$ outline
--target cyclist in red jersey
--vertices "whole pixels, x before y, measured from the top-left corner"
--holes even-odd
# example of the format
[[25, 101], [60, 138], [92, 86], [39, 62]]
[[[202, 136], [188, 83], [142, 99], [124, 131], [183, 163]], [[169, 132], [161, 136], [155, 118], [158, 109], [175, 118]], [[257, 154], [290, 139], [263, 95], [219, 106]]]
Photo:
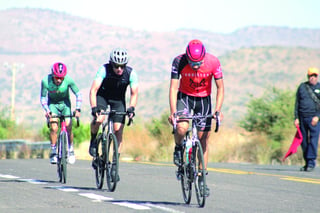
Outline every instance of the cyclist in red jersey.
[[[181, 111], [187, 111], [190, 113], [192, 109], [195, 114], [208, 115], [212, 114], [211, 96], [212, 78], [214, 79], [217, 90], [216, 95], [216, 103], [214, 112], [219, 112], [222, 120], [221, 109], [224, 97], [224, 88], [223, 75], [218, 58], [211, 54], [207, 53], [205, 48], [202, 42], [198, 40], [191, 40], [186, 49], [186, 53], [175, 57], [172, 64], [171, 77], [169, 96], [170, 110], [171, 114], [168, 120], [172, 124], [174, 113]], [[174, 136], [175, 141], [174, 162], [177, 166], [180, 166], [181, 162], [182, 145], [181, 144], [189, 126], [189, 121], [182, 120], [177, 122], [177, 130]], [[197, 123], [198, 134], [202, 147], [204, 153], [205, 169], [207, 169], [208, 155], [208, 149], [207, 147], [210, 134], [212, 119], [209, 118]]]

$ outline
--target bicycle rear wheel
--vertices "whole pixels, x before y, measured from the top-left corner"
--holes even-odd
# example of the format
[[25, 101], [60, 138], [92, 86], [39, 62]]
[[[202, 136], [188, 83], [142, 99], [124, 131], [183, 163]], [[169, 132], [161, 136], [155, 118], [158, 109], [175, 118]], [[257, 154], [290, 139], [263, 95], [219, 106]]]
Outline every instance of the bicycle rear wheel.
[[[194, 182], [195, 186], [197, 201], [200, 207], [204, 207], [205, 206], [206, 194], [206, 186], [207, 188], [206, 181], [206, 172], [204, 166], [204, 159], [202, 147], [200, 141], [196, 141], [195, 160], [194, 158], [195, 162], [196, 170], [198, 173]], [[201, 169], [200, 167], [201, 164]]]
[[192, 192], [192, 182], [189, 178], [189, 165], [186, 160], [186, 148], [187, 147], [183, 146], [182, 159], [182, 166], [180, 167], [179, 168], [181, 176], [180, 183], [181, 181], [181, 186], [183, 197], [184, 200], [186, 204], [190, 204], [191, 200]]
[[94, 161], [96, 167], [95, 167], [96, 185], [98, 189], [101, 189], [103, 186], [104, 177], [105, 163], [105, 152], [104, 145], [105, 141], [103, 141], [103, 135], [100, 133], [97, 138], [98, 138], [97, 143], [97, 148], [96, 159], [94, 159], [95, 163]]
[[109, 191], [113, 192], [115, 190], [117, 183], [119, 180], [118, 170], [119, 166], [118, 145], [117, 139], [114, 133], [109, 133], [107, 138], [106, 153], [106, 178], [107, 184]]

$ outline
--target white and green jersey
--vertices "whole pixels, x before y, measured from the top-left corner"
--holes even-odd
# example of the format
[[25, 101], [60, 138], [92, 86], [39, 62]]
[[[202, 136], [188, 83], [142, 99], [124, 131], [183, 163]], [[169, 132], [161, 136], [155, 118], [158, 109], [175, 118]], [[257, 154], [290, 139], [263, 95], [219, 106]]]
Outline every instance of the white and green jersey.
[[79, 89], [72, 78], [67, 74], [64, 79], [60, 85], [56, 85], [54, 82], [52, 73], [48, 75], [42, 79], [41, 85], [40, 100], [42, 107], [47, 111], [49, 111], [49, 105], [53, 104], [62, 105], [67, 105], [70, 109], [71, 105], [70, 99], [69, 88], [75, 94], [76, 98], [76, 109], [80, 109], [81, 108], [82, 98]]

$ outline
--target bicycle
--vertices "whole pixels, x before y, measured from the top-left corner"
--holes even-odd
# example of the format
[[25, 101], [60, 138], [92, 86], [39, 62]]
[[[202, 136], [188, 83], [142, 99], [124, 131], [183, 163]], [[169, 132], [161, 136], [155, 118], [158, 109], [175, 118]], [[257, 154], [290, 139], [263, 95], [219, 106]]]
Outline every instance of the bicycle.
[[[185, 135], [182, 146], [182, 161], [180, 166], [178, 167], [177, 176], [181, 183], [183, 198], [186, 204], [190, 204], [191, 200], [192, 192], [192, 182], [194, 186], [198, 204], [200, 207], [204, 207], [205, 205], [206, 198], [208, 195], [206, 191], [206, 171], [204, 167], [204, 159], [202, 147], [200, 141], [198, 137], [196, 125], [198, 121], [199, 122], [204, 119], [210, 118], [214, 119], [213, 115], [209, 115], [205, 116], [201, 115], [191, 115], [184, 112], [179, 112], [174, 114], [173, 127], [173, 134], [176, 131], [177, 119], [184, 120], [192, 120], [192, 124]], [[216, 112], [215, 117], [216, 121], [216, 125], [215, 132], [218, 132], [220, 124], [219, 112]]]
[[[66, 183], [67, 177], [67, 160], [69, 157], [69, 145], [69, 138], [68, 136], [69, 134], [67, 130], [65, 118], [70, 118], [75, 117], [75, 113], [74, 111], [73, 115], [63, 116], [65, 115], [52, 115], [51, 118], [58, 118], [60, 123], [60, 129], [59, 136], [57, 142], [57, 170], [59, 181], [59, 182], [64, 183]], [[47, 124], [48, 128], [50, 128], [49, 119], [47, 119]], [[77, 116], [77, 128], [79, 125], [79, 119]]]
[[[113, 124], [114, 123], [113, 118], [116, 115], [128, 115], [127, 112], [117, 112], [114, 110], [106, 112], [100, 112], [100, 115], [108, 115], [107, 121], [104, 121], [102, 125], [102, 131], [98, 134], [96, 142], [96, 157], [93, 159], [92, 164], [95, 171], [96, 185], [98, 189], [102, 189], [104, 180], [104, 174], [106, 174], [106, 178], [107, 186], [108, 190], [112, 192], [115, 191], [117, 184], [119, 176], [118, 175], [119, 165], [118, 142], [116, 137], [114, 133]], [[129, 126], [132, 122], [132, 118], [130, 118], [127, 125]]]

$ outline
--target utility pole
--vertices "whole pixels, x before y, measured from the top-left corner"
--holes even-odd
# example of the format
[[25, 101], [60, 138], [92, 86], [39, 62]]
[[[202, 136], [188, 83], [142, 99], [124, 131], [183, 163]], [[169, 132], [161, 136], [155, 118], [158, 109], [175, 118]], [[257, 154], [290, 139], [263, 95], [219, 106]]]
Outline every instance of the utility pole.
[[10, 70], [11, 70], [12, 77], [11, 94], [11, 104], [10, 119], [13, 121], [15, 121], [15, 94], [16, 76], [16, 72], [21, 70], [24, 66], [24, 64], [20, 63], [16, 63], [10, 64], [6, 62], [4, 63], [4, 67]]

